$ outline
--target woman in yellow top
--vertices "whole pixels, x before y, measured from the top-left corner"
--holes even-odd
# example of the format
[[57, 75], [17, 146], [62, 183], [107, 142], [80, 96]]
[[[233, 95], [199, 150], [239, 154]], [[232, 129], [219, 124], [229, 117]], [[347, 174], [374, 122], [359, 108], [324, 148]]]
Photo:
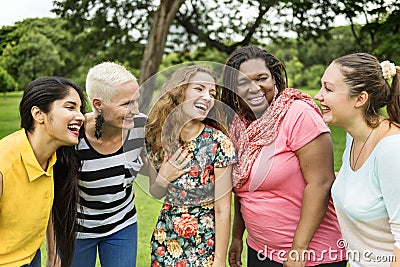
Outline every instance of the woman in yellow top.
[[[81, 89], [70, 80], [60, 77], [45, 77], [32, 81], [25, 90], [20, 105], [21, 129], [0, 140], [0, 266], [41, 266], [40, 249], [48, 225], [54, 225], [55, 236], [57, 243], [57, 248], [50, 247], [49, 249], [57, 249], [62, 260], [60, 266], [69, 266], [73, 255], [74, 237], [74, 230], [76, 218], [77, 185], [75, 173], [80, 166], [76, 156], [71, 154], [74, 150], [72, 146], [78, 143], [79, 130], [83, 123], [84, 117], [82, 113], [84, 101], [84, 96]], [[56, 159], [58, 164], [62, 164], [63, 168], [55, 166]], [[55, 263], [48, 260], [48, 265]], [[48, 240], [54, 237], [47, 235]]]

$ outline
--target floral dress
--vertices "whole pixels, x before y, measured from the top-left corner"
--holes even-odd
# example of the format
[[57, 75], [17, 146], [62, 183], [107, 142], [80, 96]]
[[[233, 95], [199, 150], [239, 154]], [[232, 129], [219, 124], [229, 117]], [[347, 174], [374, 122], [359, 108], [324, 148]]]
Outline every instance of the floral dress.
[[219, 168], [227, 166], [236, 162], [235, 152], [232, 144], [228, 137], [218, 130], [206, 125], [200, 135], [195, 139], [185, 144], [193, 151], [194, 159], [188, 164], [192, 167], [190, 171], [174, 181], [170, 185], [154, 231], [151, 240], [151, 252], [152, 267], [159, 266], [187, 267], [192, 266], [212, 266], [214, 257], [215, 246], [215, 235], [214, 226], [215, 222], [214, 211], [214, 168]]

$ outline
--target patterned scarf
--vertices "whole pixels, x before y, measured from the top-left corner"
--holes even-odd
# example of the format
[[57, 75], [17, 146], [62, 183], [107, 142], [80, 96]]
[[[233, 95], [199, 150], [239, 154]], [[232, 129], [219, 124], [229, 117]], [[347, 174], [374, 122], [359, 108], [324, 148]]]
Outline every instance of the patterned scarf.
[[235, 188], [241, 188], [247, 181], [249, 177], [251, 169], [260, 152], [262, 147], [272, 143], [275, 139], [278, 133], [278, 129], [282, 122], [286, 114], [294, 100], [301, 100], [308, 104], [315, 109], [317, 113], [321, 115], [321, 113], [318, 107], [310, 96], [294, 88], [286, 88], [277, 98], [273, 100], [271, 105], [263, 114], [260, 118], [252, 122], [246, 120], [242, 112], [239, 111], [234, 118], [229, 133], [232, 141], [237, 151], [238, 160], [237, 164], [233, 167], [233, 183]]

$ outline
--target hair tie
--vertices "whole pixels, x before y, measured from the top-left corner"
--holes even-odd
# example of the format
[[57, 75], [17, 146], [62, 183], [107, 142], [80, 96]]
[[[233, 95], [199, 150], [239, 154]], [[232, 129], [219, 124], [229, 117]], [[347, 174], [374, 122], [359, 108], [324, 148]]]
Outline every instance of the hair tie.
[[380, 63], [381, 65], [383, 76], [385, 80], [387, 80], [396, 75], [396, 68], [395, 64], [390, 62], [390, 61], [387, 60]]

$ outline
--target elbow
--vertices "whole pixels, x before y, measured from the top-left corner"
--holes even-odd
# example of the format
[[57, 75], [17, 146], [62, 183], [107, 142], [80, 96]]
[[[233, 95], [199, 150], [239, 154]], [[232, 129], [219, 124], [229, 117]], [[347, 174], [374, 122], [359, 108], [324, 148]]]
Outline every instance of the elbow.
[[331, 190], [335, 177], [333, 174], [332, 177], [327, 177], [322, 181], [320, 185], [321, 191], [327, 193], [325, 194], [330, 195]]

